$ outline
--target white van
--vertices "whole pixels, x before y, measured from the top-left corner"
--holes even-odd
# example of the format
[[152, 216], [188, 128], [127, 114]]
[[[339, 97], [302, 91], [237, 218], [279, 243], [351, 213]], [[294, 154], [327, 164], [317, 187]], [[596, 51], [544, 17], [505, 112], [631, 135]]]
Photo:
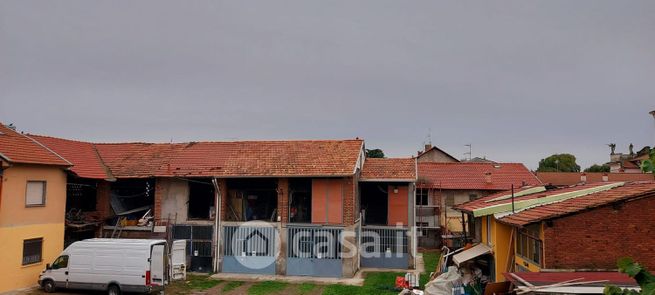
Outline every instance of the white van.
[[89, 239], [75, 242], [66, 248], [54, 262], [46, 265], [46, 269], [40, 274], [38, 284], [47, 292], [54, 292], [56, 288], [62, 288], [96, 290], [104, 290], [112, 295], [116, 295], [122, 292], [139, 292], [143, 293], [162, 290], [167, 280], [167, 252], [165, 240], [132, 239]]

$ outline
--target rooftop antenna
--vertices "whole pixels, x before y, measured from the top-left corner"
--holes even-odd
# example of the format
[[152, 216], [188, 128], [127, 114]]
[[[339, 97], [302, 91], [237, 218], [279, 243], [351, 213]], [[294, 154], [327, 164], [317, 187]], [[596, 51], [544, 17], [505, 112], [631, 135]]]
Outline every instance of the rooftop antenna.
[[[431, 134], [431, 128], [428, 129], [427, 143], [431, 145], [432, 145]], [[655, 117], [655, 111], [652, 112], [654, 117]]]
[[466, 144], [465, 147], [466, 145], [469, 149], [469, 151], [465, 153], [464, 154], [464, 155], [468, 155], [468, 160], [470, 161], [472, 158], [472, 144]]

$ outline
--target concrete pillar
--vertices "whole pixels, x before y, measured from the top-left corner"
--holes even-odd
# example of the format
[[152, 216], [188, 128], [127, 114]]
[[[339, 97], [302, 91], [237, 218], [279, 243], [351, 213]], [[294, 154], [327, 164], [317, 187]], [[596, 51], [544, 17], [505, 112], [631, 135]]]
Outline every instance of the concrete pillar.
[[278, 230], [279, 236], [277, 237], [280, 241], [275, 263], [276, 263], [276, 275], [286, 275], [287, 272], [286, 267], [287, 251], [288, 243], [287, 239], [288, 237], [287, 232], [287, 228], [285, 223], [278, 223]]
[[359, 262], [359, 251], [357, 243], [356, 232], [356, 227], [353, 225], [344, 228], [342, 234], [341, 238], [342, 248], [342, 277], [347, 278], [353, 278], [358, 270]]

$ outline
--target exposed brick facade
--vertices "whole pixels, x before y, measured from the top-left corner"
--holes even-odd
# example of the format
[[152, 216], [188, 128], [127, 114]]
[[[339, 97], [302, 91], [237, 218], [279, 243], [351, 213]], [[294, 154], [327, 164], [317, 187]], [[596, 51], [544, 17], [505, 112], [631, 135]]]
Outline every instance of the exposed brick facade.
[[227, 206], [228, 193], [227, 188], [227, 184], [226, 179], [217, 179], [218, 184], [220, 192], [220, 196], [221, 200], [220, 199], [221, 204], [220, 205], [221, 221], [223, 221], [227, 220], [226, 218]]
[[655, 270], [655, 194], [648, 197], [614, 205], [610, 205], [553, 220], [550, 227], [547, 222], [544, 226], [544, 244], [545, 268], [584, 269], [615, 269], [617, 259], [628, 256], [651, 270]]
[[102, 220], [106, 219], [112, 215], [112, 211], [110, 203], [110, 199], [111, 185], [108, 181], [99, 181], [98, 184], [96, 194], [96, 213], [98, 218]]
[[165, 180], [158, 178], [155, 181], [155, 188], [154, 209], [154, 217], [157, 222], [163, 218], [161, 215], [162, 213], [161, 207], [162, 209], [162, 202], [164, 194], [166, 193], [164, 189], [165, 186], [164, 183]]
[[277, 213], [280, 218], [281, 223], [287, 223], [289, 219], [289, 200], [288, 196], [289, 190], [289, 182], [288, 178], [279, 178], [277, 188]]
[[357, 191], [357, 187], [358, 183], [355, 181], [355, 177], [348, 177], [344, 179], [343, 206], [343, 224], [347, 226], [353, 225], [356, 218], [355, 192]]

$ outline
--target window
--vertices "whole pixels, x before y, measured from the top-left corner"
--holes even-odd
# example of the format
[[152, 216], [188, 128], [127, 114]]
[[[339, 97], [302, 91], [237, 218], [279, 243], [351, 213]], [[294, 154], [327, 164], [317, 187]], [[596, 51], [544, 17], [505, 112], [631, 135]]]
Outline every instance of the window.
[[428, 200], [428, 192], [427, 190], [419, 189], [418, 191], [417, 189], [416, 200], [416, 205], [429, 205]]
[[541, 266], [541, 259], [543, 248], [542, 241], [538, 238], [539, 234], [539, 225], [537, 224], [526, 228], [519, 231], [517, 238], [517, 254], [523, 258], [536, 264]]
[[67, 268], [68, 262], [68, 258], [70, 258], [66, 255], [65, 255], [57, 258], [53, 263], [51, 267], [54, 269]]
[[41, 262], [42, 258], [42, 250], [43, 238], [32, 239], [24, 240], [23, 245], [23, 253], [22, 264], [25, 265]]
[[32, 206], [41, 206], [45, 205], [46, 187], [46, 181], [27, 181], [25, 203], [27, 207]]
[[448, 193], [446, 196], [445, 203], [446, 207], [453, 207], [455, 205], [455, 201], [454, 194], [452, 193]]

